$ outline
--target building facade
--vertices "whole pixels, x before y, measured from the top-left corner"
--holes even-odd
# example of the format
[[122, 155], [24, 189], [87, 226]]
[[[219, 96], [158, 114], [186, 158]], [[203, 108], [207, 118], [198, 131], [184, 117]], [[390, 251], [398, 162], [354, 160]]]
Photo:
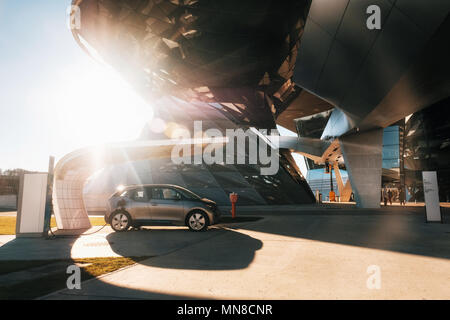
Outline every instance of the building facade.
[[[288, 150], [270, 151], [278, 152], [279, 162], [279, 170], [273, 175], [261, 175], [261, 164], [250, 164], [249, 157], [249, 143], [254, 137], [249, 137], [245, 147], [245, 164], [237, 164], [237, 158], [232, 165], [228, 163], [200, 164], [177, 164], [169, 157], [151, 159], [125, 163], [106, 168], [92, 177], [85, 187], [84, 198], [88, 211], [102, 211], [107, 197], [112, 194], [118, 185], [143, 184], [174, 184], [187, 188], [201, 196], [214, 200], [220, 205], [230, 205], [229, 194], [235, 191], [239, 196], [238, 205], [295, 204], [315, 203], [315, 198], [306, 180], [302, 175], [293, 158]], [[201, 121], [203, 131], [210, 129], [217, 129], [225, 135], [227, 129], [242, 129], [246, 132], [250, 127], [247, 123], [243, 122], [218, 104], [197, 103], [192, 105], [176, 98], [172, 100], [165, 100], [164, 108], [159, 108], [157, 119], [149, 123], [142, 131], [139, 140], [160, 140], [170, 138], [171, 133], [178, 128], [187, 129], [194, 138], [194, 121]]]

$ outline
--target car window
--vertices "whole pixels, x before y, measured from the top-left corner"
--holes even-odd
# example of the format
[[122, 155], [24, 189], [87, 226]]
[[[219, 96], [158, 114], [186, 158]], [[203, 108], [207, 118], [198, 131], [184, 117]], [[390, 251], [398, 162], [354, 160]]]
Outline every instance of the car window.
[[131, 197], [133, 200], [138, 201], [146, 201], [147, 199], [146, 194], [144, 189], [135, 189], [132, 194]]
[[149, 198], [152, 199], [163, 199], [162, 192], [163, 191], [159, 188], [147, 188], [147, 193], [149, 194]]
[[171, 188], [152, 188], [151, 193], [151, 199], [158, 200], [158, 199], [163, 200], [174, 200], [181, 199], [181, 195], [175, 190]]

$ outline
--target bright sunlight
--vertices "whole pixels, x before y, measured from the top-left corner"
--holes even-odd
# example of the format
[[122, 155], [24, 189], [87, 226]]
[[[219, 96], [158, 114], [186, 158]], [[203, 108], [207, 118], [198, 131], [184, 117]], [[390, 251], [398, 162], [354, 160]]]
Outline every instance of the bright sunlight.
[[97, 63], [90, 63], [86, 65], [78, 65], [68, 64], [66, 69], [61, 71], [58, 81], [53, 80], [40, 96], [44, 101], [40, 104], [46, 106], [45, 111], [54, 124], [55, 130], [58, 134], [54, 143], [59, 144], [64, 141], [64, 149], [69, 152], [77, 148], [92, 145], [136, 139], [139, 135], [146, 122], [153, 118], [153, 110], [150, 104], [146, 103], [118, 73], [108, 66]]

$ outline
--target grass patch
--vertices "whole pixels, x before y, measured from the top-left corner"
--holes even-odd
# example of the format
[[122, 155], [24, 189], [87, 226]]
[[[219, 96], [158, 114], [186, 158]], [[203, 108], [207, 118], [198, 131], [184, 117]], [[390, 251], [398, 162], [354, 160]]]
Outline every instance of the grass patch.
[[54, 263], [67, 262], [67, 267], [48, 275], [44, 275], [38, 279], [29, 280], [9, 286], [0, 286], [0, 299], [32, 299], [37, 298], [58, 290], [66, 288], [66, 283], [67, 279], [70, 275], [66, 273], [66, 269], [69, 265], [80, 264], [81, 274], [81, 281], [85, 281], [92, 278], [115, 271], [121, 268], [132, 265], [149, 257], [109, 257], [105, 258], [90, 258], [66, 260], [30, 261], [0, 261], [0, 275], [5, 275], [11, 272], [21, 271]]
[[13, 235], [15, 234], [16, 218], [17, 217], [3, 216], [1, 217], [0, 218], [0, 235]]
[[[16, 217], [14, 216], [0, 216], [0, 235], [15, 235], [16, 225]], [[91, 221], [92, 226], [102, 226], [106, 223], [105, 222], [103, 217], [89, 217], [90, 223]], [[51, 227], [56, 227], [56, 222], [55, 217], [51, 217]]]

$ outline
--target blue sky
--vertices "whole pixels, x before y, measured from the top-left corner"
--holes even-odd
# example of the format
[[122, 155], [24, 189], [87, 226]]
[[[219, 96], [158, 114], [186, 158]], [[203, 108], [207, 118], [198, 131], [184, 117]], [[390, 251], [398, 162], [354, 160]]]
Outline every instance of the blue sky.
[[[79, 48], [66, 25], [66, 10], [71, 0], [0, 0], [0, 169], [24, 168], [28, 170], [47, 171], [49, 155], [53, 155], [57, 160], [68, 153], [82, 147], [110, 142], [134, 139], [138, 136], [146, 121], [150, 121], [153, 116], [152, 107], [141, 99], [126, 82], [121, 79], [114, 70], [95, 61]], [[280, 129], [280, 134], [289, 134], [286, 130]]]
[[56, 151], [58, 147], [53, 135], [51, 120], [45, 117], [43, 110], [45, 106], [40, 105], [36, 100], [38, 93], [42, 89], [42, 85], [52, 82], [58, 71], [62, 66], [72, 60], [87, 60], [82, 54], [70, 37], [69, 31], [65, 26], [65, 1], [0, 0], [0, 7], [0, 144], [0, 165], [1, 169], [20, 167], [33, 170], [45, 170], [49, 154]]
[[[0, 0], [0, 169], [19, 168], [47, 171], [49, 155], [54, 155], [58, 159], [70, 151], [88, 145], [111, 141], [126, 140], [136, 138], [145, 123], [141, 114], [152, 116], [151, 108], [112, 70], [96, 62], [79, 48], [66, 25], [66, 10], [71, 1], [60, 0]], [[115, 129], [118, 122], [129, 118], [130, 128], [120, 131]], [[104, 114], [107, 109], [109, 113], [106, 120]], [[127, 113], [123, 114], [125, 102]]]

